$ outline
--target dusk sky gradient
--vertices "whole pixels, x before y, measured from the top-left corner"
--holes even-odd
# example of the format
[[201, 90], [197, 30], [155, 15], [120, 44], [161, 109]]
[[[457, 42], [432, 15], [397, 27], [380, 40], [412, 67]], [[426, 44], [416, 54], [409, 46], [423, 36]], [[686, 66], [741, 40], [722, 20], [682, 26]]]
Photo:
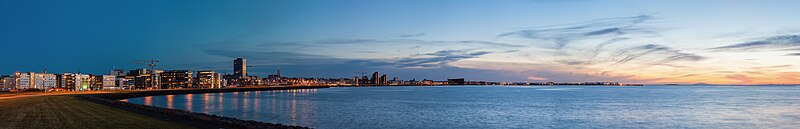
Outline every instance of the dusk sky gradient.
[[473, 0], [257, 0], [252, 1], [150, 0], [0, 0], [0, 39], [1, 49], [0, 74], [7, 75], [17, 71], [41, 72], [46, 67], [49, 72], [77, 72], [104, 74], [115, 68], [134, 69], [146, 66], [131, 61], [151, 58], [161, 60], [157, 69], [214, 70], [231, 74], [233, 58], [247, 57], [251, 75], [263, 76], [275, 73], [276, 66], [280, 66], [284, 76], [305, 77], [351, 77], [356, 74], [378, 71], [404, 79], [426, 79], [443, 80], [448, 78], [463, 77], [469, 80], [503, 81], [560, 82], [611, 81], [639, 83], [783, 84], [800, 84], [800, 32], [799, 1], [793, 0], [702, 0], [680, 0], [660, 1], [638, 0], [602, 1], [580, 0], [503, 0], [499, 1]]

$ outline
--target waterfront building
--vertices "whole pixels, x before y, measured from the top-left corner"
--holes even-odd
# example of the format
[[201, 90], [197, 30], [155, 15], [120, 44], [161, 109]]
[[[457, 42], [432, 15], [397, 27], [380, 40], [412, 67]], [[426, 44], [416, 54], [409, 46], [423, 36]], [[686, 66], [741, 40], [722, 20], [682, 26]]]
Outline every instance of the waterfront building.
[[188, 70], [167, 70], [169, 71], [165, 71], [159, 75], [160, 77], [161, 89], [166, 89], [185, 88], [195, 88], [192, 84], [193, 79], [192, 72]]
[[92, 83], [93, 79], [92, 80], [91, 75], [85, 74], [80, 74], [76, 75], [76, 83], [77, 85], [76, 90], [80, 91], [84, 91], [91, 90], [90, 87]]
[[61, 83], [58, 87], [59, 89], [80, 91], [89, 90], [90, 90], [94, 80], [91, 76], [87, 74], [69, 73], [63, 73], [60, 75], [60, 79], [57, 80]]
[[253, 78], [247, 75], [247, 63], [246, 59], [242, 58], [238, 58], [233, 61], [233, 72], [235, 72], [231, 75], [225, 75], [223, 78], [225, 79], [232, 85], [240, 86], [253, 85], [253, 83], [256, 83], [261, 80], [252, 80], [254, 79], [258, 79], [257, 77]]
[[6, 86], [5, 82], [5, 78], [9, 78], [4, 75], [2, 76], [0, 76], [0, 91], [6, 91], [11, 89], [7, 89]]
[[58, 83], [59, 81], [58, 89], [69, 90], [82, 91], [95, 89], [96, 90], [101, 89], [94, 85], [96, 85], [96, 80], [93, 76], [88, 74], [70, 73], [63, 73], [58, 76]]
[[16, 89], [15, 86], [16, 79], [12, 76], [4, 75], [2, 76], [0, 76], [0, 87], [2, 91], [8, 91]]
[[134, 81], [131, 80], [135, 79], [131, 76], [118, 76], [117, 78], [116, 76], [114, 83], [115, 87], [116, 87], [123, 90], [128, 90], [133, 89], [135, 84]]
[[89, 90], [102, 90], [103, 86], [103, 80], [102, 75], [90, 75], [92, 80], [92, 82], [89, 88], [91, 89]]
[[243, 86], [244, 85], [256, 86], [259, 85], [264, 84], [263, 81], [263, 79], [257, 76], [247, 76], [249, 77], [245, 78]]
[[54, 74], [41, 73], [29, 72], [24, 73], [22, 72], [16, 72], [14, 76], [16, 86], [14, 86], [16, 90], [17, 89], [23, 90], [32, 89], [47, 90], [51, 88], [55, 88], [57, 83], [56, 82], [56, 75]]
[[116, 85], [116, 82], [117, 80], [115, 75], [103, 75], [99, 76], [96, 76], [102, 78], [100, 79], [101, 85], [103, 90], [120, 90], [121, 88]]
[[450, 85], [464, 85], [465, 83], [465, 79], [463, 78], [455, 78], [451, 79], [448, 79], [447, 84]]
[[220, 73], [217, 73], [213, 71], [197, 71], [197, 75], [196, 83], [198, 88], [221, 88], [223, 84], [222, 82], [221, 75]]
[[165, 71], [161, 70], [151, 70], [152, 72], [153, 84], [152, 88], [157, 89], [161, 86], [163, 82], [161, 82], [162, 78], [161, 74]]
[[225, 74], [224, 76], [223, 74], [223, 79], [225, 79], [225, 80], [228, 85], [225, 86], [232, 85], [238, 85], [242, 84], [238, 82], [243, 79], [237, 79], [239, 78], [231, 74]]
[[58, 84], [58, 88], [60, 89], [69, 90], [73, 90], [77, 89], [75, 87], [77, 86], [75, 82], [75, 74], [71, 73], [62, 73], [57, 76]]
[[53, 88], [55, 88], [57, 83], [56, 75], [54, 74], [42, 73], [38, 73], [40, 74], [36, 74], [36, 79], [34, 86], [39, 89], [46, 90]]
[[419, 84], [424, 85], [433, 85], [433, 81], [431, 80], [424, 79], [420, 82], [419, 83]]
[[361, 83], [359, 84], [363, 84], [367, 85], [372, 83], [369, 78], [365, 75], [363, 75], [359, 82]]
[[352, 85], [357, 86], [359, 85], [359, 77], [358, 76], [354, 76], [352, 80], [352, 82], [353, 80]]
[[134, 88], [132, 89], [158, 89], [160, 78], [158, 74], [162, 72], [163, 71], [157, 70], [149, 70], [145, 69], [141, 69], [131, 70], [128, 74], [129, 77], [130, 75], [134, 84]]
[[380, 78], [380, 82], [379, 80], [380, 85], [388, 85], [388, 82], [387, 75], [383, 74], [385, 75], [382, 75]]
[[15, 75], [16, 80], [17, 84], [16, 89], [18, 89], [23, 90], [32, 88], [32, 78], [30, 74], [28, 73], [24, 73], [16, 72]]
[[125, 76], [127, 75], [124, 69], [115, 69], [109, 72], [111, 73], [108, 74], [119, 77], [121, 76]]
[[152, 86], [152, 81], [149, 72], [145, 69], [135, 69], [137, 70], [132, 70], [126, 74], [129, 76], [133, 78], [134, 79], [131, 80], [129, 80], [134, 82], [134, 88], [132, 89], [146, 89], [151, 86]]
[[[228, 80], [229, 79], [221, 78], [221, 82], [219, 83], [221, 83], [221, 87], [227, 87], [229, 85]], [[218, 75], [223, 76], [220, 72]]]
[[377, 71], [373, 73], [372, 76], [371, 80], [369, 81], [371, 81], [373, 85], [380, 85], [380, 80], [379, 75], [380, 77], [379, 71], [378, 73]]

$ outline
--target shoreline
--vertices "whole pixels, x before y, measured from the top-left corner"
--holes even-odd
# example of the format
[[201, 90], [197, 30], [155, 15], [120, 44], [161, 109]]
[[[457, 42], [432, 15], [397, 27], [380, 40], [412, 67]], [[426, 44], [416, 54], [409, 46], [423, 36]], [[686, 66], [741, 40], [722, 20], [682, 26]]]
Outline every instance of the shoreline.
[[236, 118], [194, 112], [150, 106], [118, 101], [123, 99], [140, 97], [165, 95], [188, 94], [211, 93], [233, 92], [252, 91], [286, 90], [291, 89], [302, 89], [329, 88], [329, 86], [292, 86], [290, 87], [250, 87], [234, 88], [212, 89], [189, 89], [167, 90], [158, 90], [136, 91], [80, 95], [76, 96], [81, 99], [107, 106], [124, 110], [163, 120], [189, 125], [198, 128], [229, 128], [252, 129], [270, 128], [271, 129], [303, 129], [309, 127], [304, 127], [298, 126], [264, 122], [249, 120], [244, 120]]

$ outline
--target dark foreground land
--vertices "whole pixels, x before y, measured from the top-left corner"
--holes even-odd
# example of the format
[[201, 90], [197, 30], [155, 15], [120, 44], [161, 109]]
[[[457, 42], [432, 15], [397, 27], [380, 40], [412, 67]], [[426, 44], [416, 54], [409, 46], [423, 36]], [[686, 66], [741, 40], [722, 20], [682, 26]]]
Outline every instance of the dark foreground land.
[[0, 97], [0, 129], [38, 129], [42, 128], [65, 129], [116, 128], [134, 128], [141, 129], [160, 128], [173, 129], [196, 128], [306, 128], [304, 127], [267, 123], [197, 113], [128, 103], [116, 101], [120, 99], [158, 95], [181, 94], [227, 92], [308, 88], [326, 88], [324, 87], [266, 87], [264, 88], [239, 88], [217, 89], [196, 89], [140, 91], [107, 92], [91, 93], [39, 93], [5, 94]]
[[141, 129], [154, 128], [166, 128], [175, 129], [194, 128], [184, 124], [167, 121], [115, 108], [110, 107], [79, 99], [73, 95], [55, 95], [53, 96], [42, 96], [18, 98], [6, 99], [0, 100], [0, 124], [0, 128], [17, 129], [44, 129], [48, 128], [57, 129], [64, 129], [68, 128], [73, 129], [100, 128], [137, 128]]

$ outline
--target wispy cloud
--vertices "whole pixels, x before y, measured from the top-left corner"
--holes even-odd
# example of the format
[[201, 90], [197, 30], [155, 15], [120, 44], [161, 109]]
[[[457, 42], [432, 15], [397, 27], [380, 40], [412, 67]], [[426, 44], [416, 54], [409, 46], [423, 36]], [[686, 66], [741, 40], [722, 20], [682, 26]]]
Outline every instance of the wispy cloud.
[[776, 69], [780, 69], [792, 67], [795, 65], [775, 65], [773, 66], [768, 66], [756, 67], [752, 67], [752, 69], [759, 70], [763, 70]]
[[448, 66], [448, 63], [465, 59], [476, 58], [480, 56], [493, 53], [494, 52], [480, 51], [473, 49], [445, 50], [421, 54], [410, 55], [407, 57], [392, 59], [355, 59], [337, 58], [320, 55], [305, 54], [289, 52], [267, 52], [263, 51], [243, 50], [210, 49], [203, 51], [209, 54], [232, 58], [243, 57], [259, 62], [266, 62], [272, 65], [328, 65], [360, 63], [364, 66], [379, 67], [415, 68], [432, 68]]
[[699, 61], [705, 59], [706, 57], [701, 56], [689, 53], [685, 53], [665, 46], [653, 44], [648, 44], [641, 46], [633, 47], [620, 50], [613, 59], [616, 64], [621, 64], [626, 63], [630, 61], [639, 59], [644, 56], [649, 56], [650, 58], [654, 58], [657, 60], [649, 60], [650, 64], [654, 65], [658, 65], [675, 61]]
[[691, 77], [700, 75], [702, 74], [687, 74], [683, 75], [676, 77], [674, 78], [680, 78]]
[[601, 43], [596, 46], [593, 52], [593, 53], [592, 57], [596, 57], [605, 46], [621, 41], [630, 39], [631, 38], [621, 37], [616, 37]]
[[462, 40], [452, 41], [434, 40], [412, 39], [379, 39], [361, 38], [356, 39], [331, 39], [325, 40], [303, 41], [281, 42], [266, 42], [260, 46], [277, 46], [281, 45], [302, 46], [327, 45], [357, 44], [390, 44], [394, 43], [413, 44], [421, 44], [428, 45], [432, 44], [453, 45], [481, 45], [487, 47], [497, 47], [514, 48], [525, 47], [527, 46], [514, 44], [497, 42], [476, 40]]
[[799, 49], [796, 47], [800, 47], [800, 35], [779, 35], [781, 36], [776, 36], [749, 41], [747, 42], [730, 45], [712, 48], [710, 48], [711, 50], [722, 51], [757, 51], [761, 50], [792, 49]]
[[555, 61], [566, 65], [588, 65], [593, 64], [595, 63], [591, 61], [579, 60], [559, 60]]
[[492, 52], [482, 51], [476, 51], [468, 49], [464, 49], [460, 50], [444, 50], [431, 53], [412, 55], [414, 56], [398, 59], [396, 62], [396, 66], [403, 68], [421, 68], [438, 67], [448, 64], [446, 63], [454, 62], [460, 60], [478, 57], [482, 55], [490, 54]]
[[319, 64], [340, 63], [346, 60], [336, 58], [319, 55], [306, 54], [289, 52], [267, 51], [241, 50], [214, 49], [207, 50], [203, 52], [213, 55], [221, 56], [231, 58], [243, 57], [248, 58], [252, 60], [256, 60], [260, 62], [271, 62], [281, 64]]
[[426, 33], [419, 33], [415, 34], [412, 34], [402, 35], [398, 37], [408, 38], [412, 38], [421, 37], [427, 35]]
[[572, 67], [558, 64], [534, 63], [508, 62], [477, 61], [474, 60], [467, 60], [451, 63], [451, 64], [458, 67], [476, 69], [482, 69], [502, 71], [507, 74], [518, 75], [524, 77], [536, 77], [534, 78], [527, 78], [528, 81], [539, 81], [546, 78], [547, 81], [564, 82], [602, 81], [636, 82], [647, 82], [654, 81], [654, 79], [639, 78], [634, 75], [618, 73], [613, 71], [597, 71], [589, 69], [577, 67]]
[[547, 78], [541, 77], [533, 75], [529, 75], [527, 79], [529, 80], [538, 81], [544, 81], [549, 79]]
[[[599, 19], [581, 23], [563, 25], [539, 27], [500, 34], [498, 37], [517, 37], [531, 39], [549, 40], [555, 42], [555, 49], [560, 49], [566, 46], [573, 41], [601, 37], [618, 37], [635, 34], [658, 35], [656, 32], [646, 27], [640, 26], [640, 23], [653, 19], [653, 17], [649, 15], [638, 15], [640, 16], [612, 18]], [[613, 43], [622, 39], [615, 38], [605, 42], [605, 45]]]
[[[527, 80], [527, 75], [517, 74], [494, 70], [456, 67], [447, 63], [456, 62], [465, 59], [469, 59], [492, 53], [490, 52], [473, 49], [444, 50], [420, 54], [409, 55], [409, 57], [393, 59], [357, 59], [337, 58], [321, 55], [306, 54], [289, 52], [260, 52], [263, 50], [228, 50], [224, 48], [215, 49], [203, 50], [208, 54], [232, 58], [241, 57], [248, 58], [248, 65], [261, 66], [280, 66], [283, 71], [290, 71], [283, 74], [287, 76], [322, 77], [348, 77], [353, 75], [358, 72], [365, 72], [380, 71], [391, 76], [398, 76], [404, 79], [411, 79], [413, 77], [419, 80], [424, 78], [431, 79], [444, 79], [455, 76], [468, 78], [472, 80], [507, 81], [514, 80], [524, 81]], [[225, 72], [231, 72], [231, 62], [229, 61], [198, 64], [194, 64], [186, 65], [198, 69], [207, 69]], [[275, 68], [271, 67], [265, 68], [260, 67], [258, 68], [248, 69], [256, 73], [267, 74], [274, 73]], [[219, 66], [217, 67], [199, 67], [201, 66]]]
[[800, 56], [800, 53], [788, 53], [790, 54], [786, 54], [785, 56]]

